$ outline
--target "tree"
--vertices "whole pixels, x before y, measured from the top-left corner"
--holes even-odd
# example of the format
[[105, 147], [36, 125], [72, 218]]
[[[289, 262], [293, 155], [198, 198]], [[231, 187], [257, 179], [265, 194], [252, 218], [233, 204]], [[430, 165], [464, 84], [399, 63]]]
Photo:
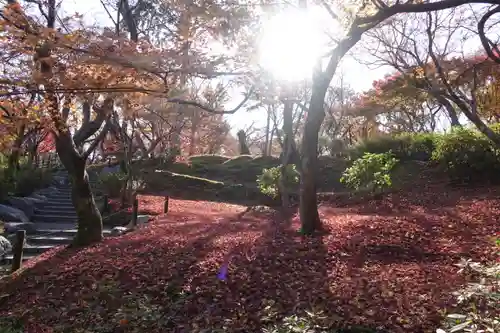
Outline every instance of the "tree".
[[247, 135], [245, 131], [243, 130], [239, 130], [237, 133], [238, 140], [239, 144], [239, 154], [242, 155], [249, 155], [250, 153], [250, 151], [247, 142]]
[[[348, 26], [346, 36], [339, 40], [335, 47], [329, 53], [329, 58], [324, 67], [319, 62], [313, 75], [311, 96], [309, 106], [309, 110], [304, 129], [304, 135], [302, 141], [302, 163], [300, 205], [300, 217], [302, 225], [302, 231], [307, 234], [322, 228], [317, 207], [316, 187], [317, 151], [319, 134], [325, 115], [323, 105], [329, 85], [343, 56], [361, 40], [363, 34], [397, 14], [417, 12], [429, 12], [447, 9], [471, 3], [483, 3], [497, 5], [497, 1], [493, 0], [442, 0], [433, 2], [417, 2], [411, 1], [405, 2], [363, 1], [355, 13], [348, 16]], [[328, 8], [334, 19], [339, 20], [334, 11]], [[354, 12], [352, 8], [348, 8], [350, 13]]]
[[[174, 46], [176, 54], [170, 57], [171, 61], [180, 69], [174, 76], [179, 95], [184, 99], [190, 98], [190, 85], [193, 77], [213, 77], [216, 68], [222, 64], [226, 64], [230, 57], [223, 55], [206, 55], [206, 46], [208, 42], [222, 40], [223, 43], [233, 43], [240, 28], [246, 25], [251, 17], [249, 7], [234, 5], [230, 3], [218, 2], [213, 2], [208, 6], [204, 1], [176, 2], [169, 2], [162, 0], [154, 0], [150, 1], [138, 0], [134, 5], [130, 5], [128, 0], [107, 0], [105, 7], [117, 12], [118, 19], [111, 18], [117, 27], [126, 27], [132, 39], [143, 38], [160, 47]], [[184, 125], [189, 122], [197, 126], [199, 113], [196, 107], [191, 107], [181, 104], [174, 105], [172, 121], [173, 130], [170, 136], [172, 149], [175, 154], [180, 153], [181, 138], [183, 134]], [[220, 74], [232, 75], [231, 70]], [[194, 147], [190, 145], [189, 149], [192, 154]], [[197, 67], [197, 71], [190, 70], [193, 66]], [[191, 136], [189, 141], [194, 142]]]
[[[440, 13], [417, 14], [412, 16], [393, 20], [388, 25], [369, 33], [370, 37], [377, 42], [375, 56], [378, 64], [390, 65], [397, 70], [396, 74], [374, 83], [374, 90], [365, 94], [363, 108], [379, 108], [389, 110], [396, 108], [401, 111], [409, 110], [408, 115], [415, 114], [414, 110], [420, 110], [425, 106], [427, 117], [423, 114], [422, 120], [428, 119], [435, 124], [434, 116], [441, 106], [446, 110], [453, 126], [459, 126], [457, 110], [471, 121], [486, 135], [495, 142], [495, 135], [481, 119], [495, 118], [493, 103], [496, 89], [497, 75], [496, 63], [487, 57], [469, 53], [467, 45], [474, 33], [474, 19], [455, 9]], [[455, 56], [461, 52], [464, 56]], [[411, 124], [415, 125], [415, 116]]]
[[[2, 78], [2, 97], [23, 96], [35, 94], [40, 101], [40, 107], [51, 121], [46, 125], [54, 138], [57, 152], [72, 181], [72, 198], [78, 217], [78, 232], [74, 241], [74, 245], [85, 245], [102, 240], [102, 220], [94, 201], [85, 167], [87, 159], [102, 140], [111, 127], [116, 108], [120, 108], [125, 116], [131, 117], [141, 108], [145, 97], [161, 99], [166, 103], [189, 105], [203, 108], [214, 113], [223, 113], [196, 102], [176, 97], [174, 88], [178, 72], [172, 64], [160, 61], [171, 58], [173, 50], [156, 48], [146, 41], [132, 40], [110, 29], [98, 33], [84, 27], [76, 17], [62, 18], [58, 16], [55, 0], [49, 0], [46, 5], [41, 5], [43, 24], [25, 12], [18, 2], [10, 1], [4, 9], [0, 26], [2, 33], [6, 36], [2, 41], [3, 50], [11, 54], [23, 54], [23, 61], [11, 65], [24, 68]], [[71, 110], [76, 108], [81, 110], [82, 119], [79, 127], [72, 131], [68, 123]], [[216, 67], [211, 68], [212, 72], [204, 66], [199, 70], [207, 75], [216, 76]], [[135, 23], [127, 21], [127, 28], [131, 31]], [[231, 112], [234, 112], [245, 103], [246, 99]], [[55, 23], [59, 21], [63, 22], [59, 30]], [[137, 34], [130, 33], [134, 39]]]

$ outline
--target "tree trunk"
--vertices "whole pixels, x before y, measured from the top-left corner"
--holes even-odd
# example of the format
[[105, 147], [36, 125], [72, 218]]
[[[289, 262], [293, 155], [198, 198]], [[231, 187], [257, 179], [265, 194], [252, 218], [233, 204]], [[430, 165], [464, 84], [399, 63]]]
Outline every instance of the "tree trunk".
[[191, 120], [190, 135], [190, 140], [189, 153], [187, 153], [191, 156], [194, 155], [195, 151], [196, 142], [196, 134], [198, 130], [199, 116], [200, 118], [199, 113], [195, 108], [192, 108]]
[[13, 144], [12, 148], [11, 153], [8, 160], [8, 165], [7, 174], [12, 177], [14, 177], [18, 170], [20, 169], [19, 160], [21, 148], [24, 138], [25, 127], [23, 124], [20, 128], [18, 134], [17, 132], [17, 137]]
[[263, 156], [269, 156], [270, 152], [269, 154], [270, 148], [269, 150], [270, 138], [270, 129], [271, 117], [271, 113], [268, 106], [267, 113], [266, 131], [265, 140], [265, 144], [263, 152]]
[[86, 164], [86, 159], [80, 156], [74, 143], [68, 132], [63, 132], [56, 136], [56, 149], [59, 156], [70, 177], [72, 184], [72, 202], [76, 211], [78, 220], [78, 231], [73, 241], [73, 245], [78, 246], [86, 246], [96, 242], [100, 242], [103, 238], [102, 234], [103, 230], [102, 218], [100, 213], [94, 200], [89, 181], [88, 175], [85, 168]]
[[89, 181], [88, 175], [85, 169], [85, 160], [81, 159], [79, 161], [75, 161], [75, 173], [71, 175], [72, 183], [72, 199], [78, 218], [78, 230], [74, 240], [73, 244], [77, 246], [85, 246], [93, 243], [102, 241], [103, 237], [102, 233], [103, 229], [102, 218], [100, 213], [94, 200]]
[[33, 144], [29, 145], [28, 156], [28, 161], [27, 163], [30, 167], [35, 168], [37, 164], [37, 153], [38, 145], [35, 143], [31, 143]]
[[[181, 72], [179, 80], [179, 89], [183, 90], [183, 94], [187, 93], [185, 92], [187, 81], [187, 76], [185, 71], [189, 66], [189, 54], [190, 46], [191, 18], [189, 10], [184, 10], [181, 15], [179, 23], [179, 29], [182, 40], [181, 67], [183, 71]], [[186, 106], [180, 104], [176, 104], [175, 109], [174, 129], [171, 140], [172, 148], [170, 153], [174, 159], [181, 154], [181, 141], [182, 127], [185, 117]]]
[[311, 234], [316, 230], [321, 230], [321, 222], [319, 216], [317, 204], [316, 181], [317, 164], [318, 160], [317, 151], [319, 131], [325, 116], [323, 105], [328, 84], [327, 82], [325, 87], [321, 86], [317, 86], [313, 91], [309, 111], [305, 123], [301, 149], [302, 153], [301, 184], [300, 193], [300, 206], [299, 210], [302, 227], [302, 233], [307, 234]]
[[440, 96], [436, 96], [437, 99], [440, 104], [444, 106], [447, 112], [450, 119], [451, 125], [453, 127], [461, 127], [457, 113], [452, 104], [445, 98]]
[[243, 130], [239, 130], [241, 131], [238, 131], [237, 135], [239, 143], [239, 151], [240, 155], [249, 155], [250, 153], [246, 140], [246, 134]]
[[494, 132], [491, 128], [487, 126], [477, 114], [478, 113], [470, 112], [466, 114], [467, 118], [475, 125], [477, 129], [487, 137], [495, 144], [497, 148], [500, 148], [500, 135]]
[[456, 96], [453, 101], [460, 109], [471, 122], [475, 125], [477, 129], [487, 137], [495, 144], [497, 148], [500, 148], [500, 135], [496, 133], [482, 120], [478, 114], [475, 106], [472, 102], [468, 104], [463, 101]]
[[286, 185], [288, 182], [286, 170], [287, 170], [287, 166], [291, 163], [291, 159], [293, 151], [293, 107], [293, 103], [289, 101], [284, 101], [283, 121], [284, 141], [282, 156], [281, 175], [279, 183], [279, 188], [280, 196], [282, 204], [283, 211], [286, 216], [290, 207], [290, 194]]

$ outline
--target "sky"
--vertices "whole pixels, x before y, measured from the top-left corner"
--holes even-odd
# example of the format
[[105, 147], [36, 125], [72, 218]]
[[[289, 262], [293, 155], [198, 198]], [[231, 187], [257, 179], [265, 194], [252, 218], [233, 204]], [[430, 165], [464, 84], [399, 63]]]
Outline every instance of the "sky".
[[[338, 71], [343, 73], [344, 81], [356, 91], [363, 91], [369, 89], [373, 81], [382, 77], [390, 70], [386, 68], [370, 69], [364, 65], [358, 63], [353, 58], [345, 57], [342, 62], [342, 66]], [[112, 24], [103, 8], [100, 0], [63, 0], [61, 10], [68, 14], [77, 12], [83, 15], [85, 20], [90, 24], [95, 24], [95, 22], [103, 26]], [[232, 126], [232, 132], [236, 132], [254, 122], [256, 126], [264, 126], [266, 119], [264, 112], [257, 110], [249, 112], [245, 110], [240, 110], [233, 115], [227, 117]], [[243, 96], [237, 93], [233, 93], [231, 99], [228, 103], [227, 108], [232, 109], [241, 102]], [[331, 24], [332, 20], [327, 21], [321, 21], [322, 25]]]

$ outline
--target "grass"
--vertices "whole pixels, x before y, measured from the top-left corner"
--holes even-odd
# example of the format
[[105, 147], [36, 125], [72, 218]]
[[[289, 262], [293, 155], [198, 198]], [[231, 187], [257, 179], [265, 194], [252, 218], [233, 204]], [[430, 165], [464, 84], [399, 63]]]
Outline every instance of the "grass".
[[[29, 262], [22, 272], [0, 286], [0, 317], [24, 324], [28, 332], [84, 332], [95, 332], [262, 332], [265, 327], [271, 332], [292, 332], [283, 327], [316, 327], [316, 331], [335, 332], [361, 326], [373, 332], [434, 332], [442, 318], [441, 310], [452, 306], [452, 292], [467, 282], [454, 265], [462, 256], [482, 262], [496, 259], [491, 237], [499, 232], [500, 188], [452, 189], [439, 184], [425, 183], [380, 199], [355, 203], [347, 201], [337, 205], [324, 201], [319, 211], [328, 233], [321, 237], [303, 237], [298, 234], [298, 217], [294, 216], [288, 224], [272, 213], [241, 213], [246, 207], [211, 202], [171, 200], [169, 213], [139, 230], [84, 249], [54, 249]], [[226, 282], [216, 278], [224, 263], [229, 263]]]

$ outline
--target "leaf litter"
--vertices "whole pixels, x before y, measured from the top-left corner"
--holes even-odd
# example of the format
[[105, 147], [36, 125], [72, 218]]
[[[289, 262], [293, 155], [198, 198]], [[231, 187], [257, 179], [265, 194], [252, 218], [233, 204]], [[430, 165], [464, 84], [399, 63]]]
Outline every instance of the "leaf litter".
[[[260, 332], [270, 321], [277, 322], [287, 316], [319, 309], [330, 319], [332, 327], [347, 327], [361, 325], [393, 332], [433, 332], [442, 318], [442, 309], [452, 306], [452, 292], [467, 282], [454, 265], [462, 256], [479, 261], [495, 260], [491, 237], [499, 232], [500, 199], [496, 188], [483, 188], [475, 191], [444, 188], [439, 191], [434, 188], [399, 193], [397, 200], [392, 197], [358, 203], [324, 201], [320, 208], [321, 217], [329, 233], [321, 237], [303, 237], [296, 231], [300, 229], [297, 215], [288, 223], [276, 223], [276, 214], [254, 212], [240, 216], [246, 207], [211, 202], [171, 200], [168, 214], [158, 216], [146, 227], [120, 237], [110, 238], [101, 243], [82, 249], [55, 248], [28, 262], [22, 271], [0, 285], [0, 317], [16, 318], [25, 323], [27, 332], [213, 332]], [[163, 198], [148, 199], [148, 210], [163, 209]]]

